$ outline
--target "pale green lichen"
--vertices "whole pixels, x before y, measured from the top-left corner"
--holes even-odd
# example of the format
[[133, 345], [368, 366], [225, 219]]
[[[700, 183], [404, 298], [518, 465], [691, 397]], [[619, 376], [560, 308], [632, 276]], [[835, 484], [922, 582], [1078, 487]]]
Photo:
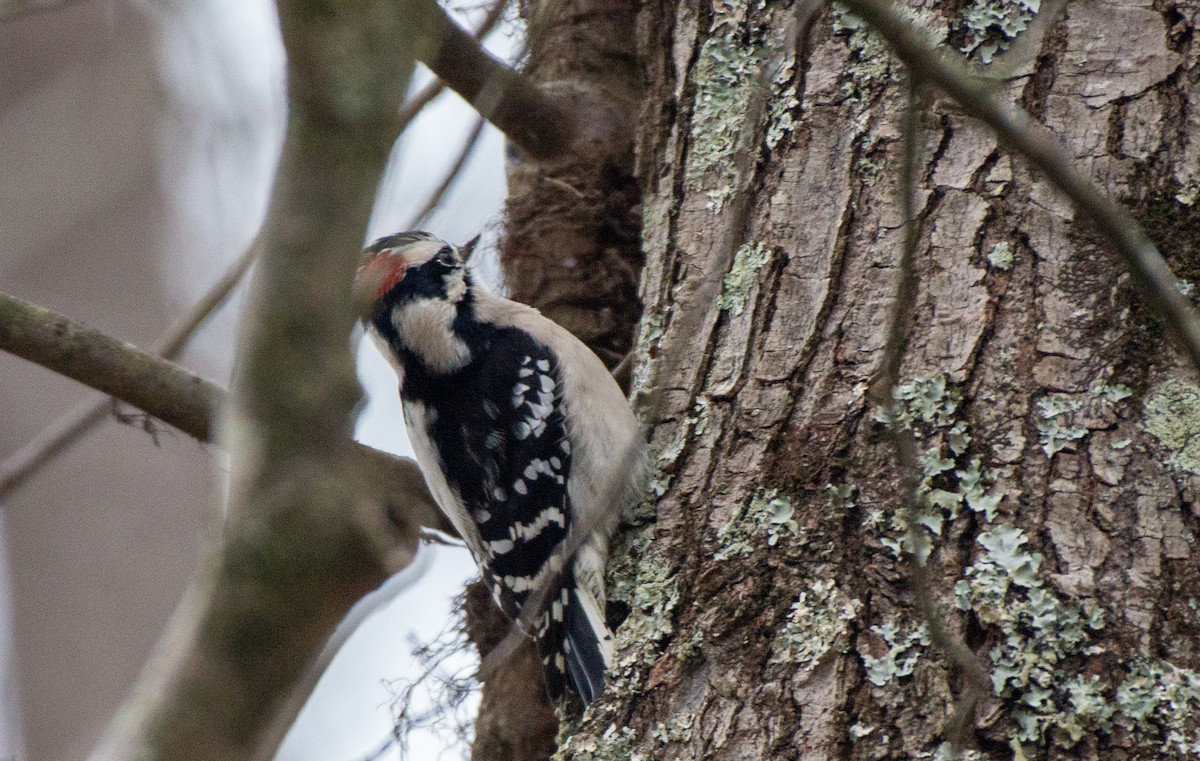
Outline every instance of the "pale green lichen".
[[662, 744], [685, 743], [691, 739], [691, 734], [695, 719], [693, 714], [672, 716], [667, 722], [658, 722], [651, 731], [651, 738]]
[[643, 315], [639, 325], [639, 333], [636, 345], [636, 352], [633, 364], [631, 384], [635, 398], [647, 390], [647, 385], [650, 381], [650, 377], [654, 351], [656, 350], [664, 334], [665, 318], [661, 313], [648, 313]]
[[[919, 440], [932, 440], [934, 445], [923, 450], [917, 459], [921, 470], [915, 504], [894, 513], [889, 523], [892, 533], [883, 535], [879, 541], [897, 557], [909, 552], [923, 562], [932, 552], [936, 538], [941, 536], [946, 522], [955, 519], [964, 504], [990, 522], [995, 519], [1003, 495], [991, 491], [988, 482], [995, 479], [995, 475], [983, 470], [980, 457], [962, 462], [969, 450], [972, 439], [967, 422], [954, 419], [962, 398], [961, 390], [941, 375], [931, 378], [917, 378], [897, 386], [893, 394], [895, 402], [890, 412], [876, 411], [876, 420], [907, 429]], [[868, 514], [863, 524], [869, 528], [881, 526], [885, 515], [877, 510]]]
[[769, 149], [774, 150], [781, 141], [794, 130], [795, 125], [792, 113], [800, 104], [795, 79], [795, 57], [789, 59], [774, 76], [771, 83], [772, 97], [769, 108], [768, 121], [765, 142]]
[[662, 642], [674, 632], [672, 613], [679, 600], [678, 580], [663, 558], [648, 553], [650, 541], [649, 530], [645, 531], [616, 553], [608, 571], [611, 600], [628, 603], [630, 610], [629, 614], [614, 634], [614, 657], [612, 687], [615, 691], [629, 693], [639, 690], [646, 669], [658, 656], [662, 649]]
[[650, 462], [654, 466], [649, 480], [648, 491], [651, 498], [661, 497], [668, 491], [673, 479], [673, 465], [685, 449], [692, 430], [696, 423], [695, 417], [687, 416], [676, 425], [666, 440], [653, 443], [650, 448]]
[[[957, 750], [951, 743], [945, 742], [940, 744], [936, 750], [917, 753], [914, 758], [921, 759], [929, 759], [933, 761], [985, 761], [986, 757], [982, 752], [975, 750]], [[1018, 757], [1013, 761], [1022, 761]]]
[[627, 726], [619, 728], [613, 723], [600, 736], [572, 736], [562, 743], [553, 757], [554, 761], [562, 761], [569, 758], [573, 761], [647, 761], [647, 757], [635, 750], [637, 737], [633, 729]]
[[821, 580], [812, 584], [810, 588], [802, 592], [791, 608], [783, 627], [777, 634], [772, 647], [771, 662], [793, 664], [796, 668], [796, 673], [802, 676], [811, 671], [822, 657], [841, 640], [844, 646], [847, 642], [848, 623], [856, 619], [861, 603], [848, 597], [839, 590], [832, 580]]
[[681, 663], [687, 663], [699, 659], [702, 655], [702, 647], [705, 641], [705, 634], [703, 630], [698, 628], [693, 630], [690, 636], [679, 644], [678, 649], [678, 658]]
[[803, 533], [794, 519], [794, 507], [790, 497], [773, 489], [759, 491], [753, 496], [743, 509], [718, 530], [717, 535], [719, 546], [714, 556], [715, 561], [751, 555], [758, 543], [757, 537], [765, 535], [767, 547], [774, 547], [785, 534], [803, 540]]
[[[955, 603], [997, 636], [989, 652], [993, 692], [1012, 722], [1009, 738], [1016, 758], [1026, 758], [1023, 748], [1055, 745], [1068, 750], [1090, 736], [1113, 733], [1117, 727], [1143, 743], [1158, 743], [1159, 752], [1174, 758], [1200, 755], [1200, 674], [1143, 654], [1130, 659], [1126, 678], [1108, 679], [1088, 672], [1095, 666], [1086, 660], [1105, 652], [1095, 634], [1106, 626], [1102, 609], [1091, 600], [1063, 600], [1041, 580], [1043, 557], [1032, 550], [1025, 532], [1009, 524], [994, 525], [1002, 498], [987, 487], [999, 476], [984, 469], [981, 457], [970, 457], [971, 435], [964, 422], [955, 419], [961, 397], [945, 378], [914, 379], [897, 389], [894, 409], [876, 417], [887, 425], [903, 425], [925, 444], [919, 459], [922, 480], [916, 507], [893, 516], [889, 528], [903, 533], [880, 540], [898, 555], [906, 551], [924, 558], [964, 506], [982, 518], [986, 530], [976, 539], [983, 553], [955, 586]], [[1049, 457], [1084, 438], [1092, 421], [1115, 420], [1115, 407], [1134, 394], [1123, 384], [1097, 381], [1083, 394], [1051, 394], [1038, 401], [1036, 419], [1043, 449]], [[1147, 397], [1145, 427], [1172, 451], [1176, 467], [1200, 462], [1200, 387], [1180, 380], [1168, 380]], [[922, 634], [889, 622], [872, 628], [887, 649], [881, 656], [862, 651], [868, 644], [860, 639], [859, 647], [870, 683], [881, 686], [913, 673], [922, 652]], [[863, 524], [878, 529], [887, 517], [878, 509], [868, 515]], [[1132, 446], [1130, 438], [1109, 442], [1116, 450]], [[940, 749], [918, 757], [941, 758]]]
[[1058, 452], [1073, 446], [1073, 442], [1077, 441], [1086, 436], [1088, 432], [1086, 428], [1070, 425], [1066, 421], [1071, 413], [1076, 412], [1084, 406], [1082, 402], [1067, 395], [1055, 393], [1038, 400], [1039, 415], [1036, 422], [1041, 447], [1048, 458]]
[[743, 312], [751, 290], [757, 281], [759, 272], [768, 264], [771, 258], [771, 250], [761, 242], [744, 244], [736, 251], [731, 269], [724, 278], [722, 292], [718, 300], [718, 306], [736, 316]]
[[[860, 114], [865, 111], [875, 91], [885, 85], [898, 80], [899, 68], [885, 40], [844, 6], [836, 1], [833, 5], [835, 32], [845, 33], [846, 45], [850, 52], [850, 59], [843, 71], [842, 90], [850, 103]], [[863, 122], [856, 126], [856, 133], [864, 134], [868, 128], [867, 123]]]
[[1180, 668], [1168, 662], [1147, 660], [1136, 663], [1132, 673], [1117, 688], [1115, 694], [1118, 711], [1113, 718], [1115, 722], [1136, 736], [1161, 741], [1160, 752], [1193, 758], [1200, 756], [1200, 674], [1190, 669]]
[[1114, 404], [1132, 396], [1133, 392], [1128, 386], [1119, 383], [1115, 384], [1106, 384], [1098, 385], [1099, 393], [1109, 402]]
[[686, 180], [693, 188], [706, 189], [712, 209], [720, 210], [731, 195], [736, 178], [733, 174], [733, 158], [746, 116], [749, 111], [764, 61], [765, 47], [761, 41], [747, 44], [737, 28], [718, 29], [702, 44], [694, 70], [696, 93], [693, 104], [691, 132], [692, 141], [687, 163]]
[[966, 41], [959, 50], [966, 54], [976, 54], [984, 64], [991, 63], [994, 57], [1008, 48], [1013, 40], [1027, 28], [1040, 6], [1040, 0], [974, 0], [962, 10], [962, 18], [958, 26], [966, 32]]
[[938, 428], [951, 427], [954, 423], [954, 416], [963, 397], [960, 389], [950, 384], [944, 374], [930, 378], [917, 378], [898, 385], [892, 394], [896, 404], [890, 417], [884, 410], [876, 410], [875, 417], [877, 421], [889, 424], [897, 424], [903, 428], [912, 430], [919, 424], [929, 427]]
[[864, 645], [860, 645], [860, 655], [867, 670], [867, 679], [876, 686], [884, 686], [897, 678], [912, 675], [923, 649], [931, 643], [927, 626], [923, 623], [911, 632], [903, 633], [897, 623], [890, 621], [871, 627], [871, 631], [879, 636], [887, 647], [887, 651], [877, 658], [861, 650]]
[[1175, 196], [1175, 200], [1182, 205], [1187, 206], [1192, 206], [1200, 196], [1200, 182], [1195, 179], [1191, 179], [1183, 185], [1180, 190]]
[[1011, 245], [1007, 242], [1002, 241], [996, 244], [987, 255], [987, 260], [990, 265], [998, 270], [1007, 271], [1012, 269], [1014, 262], [1014, 255]]
[[1002, 495], [988, 492], [985, 487], [984, 476], [979, 458], [972, 458], [966, 468], [960, 469], [955, 472], [958, 479], [959, 492], [968, 508], [974, 512], [983, 514], [986, 521], [990, 523], [995, 520], [997, 510], [1002, 499]]
[[855, 486], [848, 484], [837, 485], [831, 484], [826, 485], [826, 492], [829, 498], [831, 508], [838, 510], [851, 510], [857, 506], [856, 496], [857, 490]]
[[[669, 488], [673, 478], [673, 467], [686, 448], [688, 443], [694, 436], [703, 434], [708, 430], [709, 424], [711, 400], [706, 394], [700, 394], [692, 409], [669, 433], [669, 438], [653, 443], [650, 448], [650, 461], [654, 466], [649, 482], [648, 491], [652, 497], [661, 497]], [[662, 426], [662, 430], [667, 430], [667, 426]]]
[[696, 422], [694, 426], [694, 434], [698, 436], [707, 432], [709, 427], [711, 404], [711, 399], [707, 394], [701, 393], [697, 398], [693, 406], [693, 411], [692, 416]]
[[1173, 466], [1194, 474], [1200, 474], [1200, 388], [1194, 383], [1177, 378], [1168, 378], [1145, 396], [1143, 428], [1156, 438], [1161, 446], [1168, 451], [1166, 461]]
[[867, 725], [857, 722], [848, 728], [848, 732], [852, 740], [856, 742], [868, 736], [874, 732], [876, 728], [870, 725]]
[[609, 601], [626, 603], [632, 607], [641, 559], [646, 557], [653, 538], [653, 525], [645, 525], [618, 533], [614, 539], [614, 544], [610, 552], [605, 571], [606, 577], [607, 596]]
[[[758, 124], [747, 125], [747, 117], [766, 120], [763, 143], [772, 150], [794, 129], [793, 111], [800, 105], [795, 79], [795, 54], [781, 48], [779, 39], [772, 40], [772, 26], [764, 17], [765, 3], [720, 2], [715, 5], [711, 32], [701, 46], [693, 71], [695, 94], [692, 106], [691, 140], [685, 178], [691, 188], [704, 191], [713, 210], [720, 211], [734, 192], [737, 181], [735, 155], [739, 150], [759, 152], [761, 145], [738, 145], [757, 132]], [[790, 57], [780, 59], [772, 54], [773, 50]]]
[[1039, 574], [1043, 556], [1027, 549], [1027, 538], [1022, 530], [1005, 523], [976, 538], [986, 552], [955, 585], [955, 603], [960, 609], [973, 611], [981, 623], [997, 627], [1002, 639], [988, 652], [993, 664], [991, 676], [995, 695], [1009, 705], [1017, 725], [1011, 737], [1020, 742], [1042, 742], [1048, 738], [1068, 748], [1086, 732], [1103, 728], [1099, 715], [1088, 700], [1090, 684], [1079, 681], [1068, 666], [1078, 654], [1095, 654], [1100, 650], [1091, 643], [1092, 633], [1104, 627], [1103, 610], [1087, 602], [1081, 604], [1065, 603], [1044, 586]]

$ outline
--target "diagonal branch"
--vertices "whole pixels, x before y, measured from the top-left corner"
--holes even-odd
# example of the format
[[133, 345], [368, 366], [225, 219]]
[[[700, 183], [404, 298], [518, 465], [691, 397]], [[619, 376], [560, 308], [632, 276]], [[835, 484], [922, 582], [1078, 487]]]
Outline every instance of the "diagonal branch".
[[919, 100], [915, 75], [910, 73], [903, 125], [902, 159], [899, 182], [904, 223], [904, 239], [898, 269], [894, 297], [889, 316], [883, 360], [872, 390], [873, 402], [886, 413], [890, 421], [886, 428], [901, 477], [903, 505], [900, 510], [907, 534], [904, 560], [915, 605], [928, 627], [931, 639], [965, 675], [966, 685], [952, 716], [948, 735], [955, 750], [963, 748], [968, 731], [973, 728], [976, 705], [987, 695], [990, 684], [989, 675], [974, 652], [948, 629], [942, 610], [934, 595], [934, 582], [931, 572], [919, 554], [918, 532], [924, 530], [915, 517], [915, 507], [919, 498], [920, 468], [913, 432], [896, 422], [895, 397], [912, 317], [916, 304], [918, 283], [914, 263], [920, 232], [915, 195], [919, 139]]
[[1073, 160], [1055, 135], [1021, 109], [999, 99], [988, 84], [971, 75], [960, 57], [944, 54], [930, 45], [919, 29], [899, 14], [888, 0], [845, 0], [845, 5], [888, 41], [899, 58], [920, 78], [935, 85], [949, 96], [968, 114], [990, 125], [1005, 142], [1041, 171], [1115, 246], [1127, 265], [1144, 300], [1166, 323], [1194, 367], [1200, 368], [1200, 314], [1178, 290], [1177, 280], [1155, 246], [1123, 207], [1112, 200], [1073, 166]]
[[[35, 473], [64, 451], [108, 416], [109, 400], [106, 396], [85, 400], [35, 436], [0, 464], [0, 501], [15, 491]], [[234, 263], [196, 304], [161, 336], [157, 345], [157, 353], [167, 359], [175, 359], [206, 320], [222, 306], [249, 270], [260, 250], [259, 242], [255, 241]]]
[[79, 0], [0, 0], [0, 22], [29, 14], [58, 10]]
[[508, 66], [490, 54], [477, 39], [457, 25], [434, 0], [412, 0], [422, 33], [417, 57], [448, 86], [464, 98], [485, 118], [534, 159], [549, 159], [561, 155], [571, 143], [577, 131], [573, 101], [549, 93], [520, 72]]
[[[204, 443], [214, 443], [215, 429], [209, 422], [225, 404], [227, 395], [224, 389], [167, 360], [59, 314], [0, 293], [0, 350], [42, 365], [156, 417]], [[354, 444], [355, 457], [388, 499], [384, 507], [386, 519], [395, 526], [416, 525], [454, 535], [455, 531], [440, 512], [424, 484], [419, 468], [411, 459], [396, 457], [362, 444]], [[15, 333], [22, 335], [19, 341], [12, 338]], [[396, 494], [404, 498], [396, 503]]]
[[[441, 79], [436, 77], [405, 102], [400, 111], [397, 132], [401, 134], [429, 103], [445, 91], [446, 85]], [[496, 0], [479, 26], [474, 33], [474, 38], [482, 42], [499, 23], [503, 19], [504, 13], [509, 4], [509, 0]]]
[[0, 349], [18, 356], [126, 402], [202, 441], [210, 441], [213, 435], [212, 414], [224, 396], [220, 388], [179, 366], [48, 310], [0, 293]]

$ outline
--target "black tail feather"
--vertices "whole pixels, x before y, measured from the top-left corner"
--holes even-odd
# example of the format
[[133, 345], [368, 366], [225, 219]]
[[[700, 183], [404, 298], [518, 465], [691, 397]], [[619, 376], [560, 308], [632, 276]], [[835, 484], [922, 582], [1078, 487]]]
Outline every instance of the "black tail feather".
[[569, 601], [566, 612], [566, 661], [571, 679], [585, 707], [603, 692], [606, 666], [597, 632], [593, 628], [577, 595], [573, 588], [568, 597]]
[[547, 692], [553, 702], [561, 697], [568, 677], [585, 707], [591, 703], [603, 690], [606, 665], [599, 638], [601, 633], [596, 632], [574, 587], [572, 574], [567, 574], [566, 585], [550, 597], [551, 603], [546, 607], [535, 639], [544, 670]]

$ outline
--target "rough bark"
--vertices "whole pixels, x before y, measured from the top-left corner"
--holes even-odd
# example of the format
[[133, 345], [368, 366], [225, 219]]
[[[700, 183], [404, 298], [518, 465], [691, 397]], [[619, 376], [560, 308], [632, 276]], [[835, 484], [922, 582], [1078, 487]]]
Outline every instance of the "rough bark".
[[531, 304], [589, 344], [612, 367], [629, 351], [640, 310], [636, 289], [641, 266], [637, 209], [639, 189], [633, 179], [633, 133], [641, 82], [631, 30], [636, 17], [636, 4], [627, 0], [572, 0], [568, 2], [531, 0], [521, 5], [530, 35], [527, 74], [545, 90], [555, 92], [573, 104], [569, 110], [577, 125], [572, 144], [560, 158], [540, 162], [520, 155], [510, 169], [506, 233], [501, 256], [511, 298]]
[[[564, 758], [934, 758], [946, 752], [947, 722], [963, 679], [928, 642], [897, 555], [904, 529], [895, 519], [904, 498], [888, 441], [866, 391], [880, 365], [903, 229], [897, 196], [903, 73], [874, 35], [838, 10], [822, 10], [791, 44], [788, 21], [799, 9], [782, 4], [660, 2], [645, 5], [636, 27], [649, 81], [639, 124], [638, 169], [644, 192], [644, 307], [634, 391], [654, 435], [653, 502], [636, 511], [610, 566], [610, 597], [629, 611], [619, 631], [615, 684], [566, 745]], [[1200, 579], [1194, 543], [1200, 452], [1191, 446], [1200, 414], [1200, 386], [1136, 296], [1120, 261], [1043, 178], [1005, 152], [990, 132], [935, 98], [925, 108], [918, 200], [917, 305], [902, 374], [902, 415], [925, 453], [918, 511], [935, 589], [949, 623], [991, 670], [994, 688], [967, 743], [978, 758], [1192, 758], [1200, 746]], [[1002, 88], [1060, 136], [1087, 175], [1133, 210], [1186, 283], [1200, 273], [1195, 247], [1200, 166], [1200, 72], [1193, 46], [1195, 3], [1071, 4], [1022, 61], [1004, 60]], [[912, 7], [937, 40], [982, 57], [1030, 19], [1021, 5], [975, 3]]]

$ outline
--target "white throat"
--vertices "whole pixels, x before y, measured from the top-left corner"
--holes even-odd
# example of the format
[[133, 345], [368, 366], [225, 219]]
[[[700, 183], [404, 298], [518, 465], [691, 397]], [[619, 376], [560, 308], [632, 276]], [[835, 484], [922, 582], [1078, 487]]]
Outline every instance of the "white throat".
[[393, 309], [391, 319], [404, 346], [415, 354], [435, 374], [446, 374], [459, 370], [467, 364], [471, 357], [469, 347], [453, 332], [452, 325], [456, 315], [456, 308], [453, 303], [440, 299], [421, 299], [405, 303]]

